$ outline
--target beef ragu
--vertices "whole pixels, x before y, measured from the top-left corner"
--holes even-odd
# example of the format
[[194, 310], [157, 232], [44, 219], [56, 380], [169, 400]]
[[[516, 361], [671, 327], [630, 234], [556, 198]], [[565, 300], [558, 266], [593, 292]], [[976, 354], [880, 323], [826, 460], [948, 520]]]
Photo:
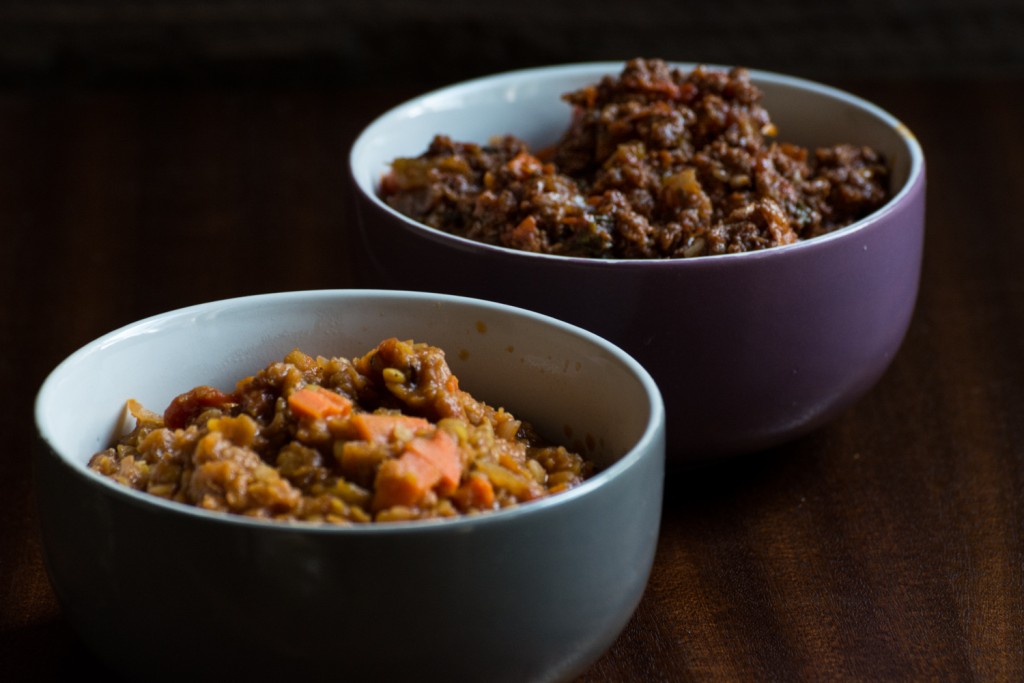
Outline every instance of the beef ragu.
[[558, 143], [548, 150], [532, 150], [513, 134], [498, 135], [485, 144], [457, 141], [439, 132], [421, 156], [396, 159], [379, 186], [383, 201], [410, 218], [445, 232], [490, 244], [544, 254], [615, 259], [656, 259], [694, 257], [759, 250], [813, 238], [847, 225], [875, 211], [887, 201], [889, 173], [885, 159], [875, 150], [848, 142], [811, 150], [777, 140], [779, 133], [761, 103], [762, 95], [746, 69], [717, 70], [698, 66], [687, 73], [659, 59], [633, 59], [616, 75], [562, 96], [573, 107], [570, 123]]

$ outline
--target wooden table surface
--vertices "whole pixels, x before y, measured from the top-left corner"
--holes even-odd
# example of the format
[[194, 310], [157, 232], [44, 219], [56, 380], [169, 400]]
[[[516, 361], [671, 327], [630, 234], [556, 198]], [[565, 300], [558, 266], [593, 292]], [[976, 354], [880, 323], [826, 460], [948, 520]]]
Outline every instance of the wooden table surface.
[[[878, 386], [835, 422], [792, 444], [693, 470], [669, 468], [660, 543], [648, 589], [629, 627], [582, 681], [895, 680], [1024, 681], [1024, 221], [1020, 207], [1024, 193], [1023, 83], [858, 83], [838, 84], [881, 105], [911, 126], [925, 147], [929, 173], [927, 242], [919, 303], [904, 345]], [[0, 451], [0, 681], [51, 680], [105, 673], [67, 626], [45, 575], [34, 510], [29, 458], [34, 395], [46, 374], [68, 353], [111, 329], [161, 311], [224, 297], [281, 290], [352, 287], [351, 261], [359, 256], [345, 171], [347, 148], [363, 124], [414, 90], [348, 90], [338, 87], [167, 88], [0, 89], [0, 422], [11, 443]]]

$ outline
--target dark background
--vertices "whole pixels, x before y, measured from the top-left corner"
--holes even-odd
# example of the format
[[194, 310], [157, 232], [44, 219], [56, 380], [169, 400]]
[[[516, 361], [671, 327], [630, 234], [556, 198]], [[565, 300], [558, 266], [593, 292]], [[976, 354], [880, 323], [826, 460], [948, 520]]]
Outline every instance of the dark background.
[[342, 85], [440, 85], [463, 78], [514, 68], [564, 62], [652, 57], [763, 68], [821, 80], [848, 82], [887, 79], [1000, 79], [1024, 76], [1024, 2], [1017, 0], [854, 0], [848, 2], [736, 0], [502, 0], [224, 0], [8, 0], [0, 4], [0, 84], [223, 83], [332, 83]]
[[444, 0], [0, 0], [0, 387], [0, 432], [7, 436], [0, 465], [0, 681], [78, 680], [104, 674], [65, 622], [45, 574], [34, 512], [29, 463], [34, 392], [53, 367], [83, 343], [146, 316], [200, 302], [262, 292], [353, 285], [347, 261], [359, 255], [342, 229], [353, 224], [344, 166], [349, 144], [372, 116], [425, 89], [497, 71], [555, 63], [652, 57], [774, 70], [841, 86], [888, 109], [919, 135], [929, 162], [928, 235], [919, 309], [902, 353], [877, 389], [837, 423], [752, 465], [727, 463], [684, 485], [664, 516], [666, 533], [648, 595], [631, 628], [585, 680], [801, 680], [929, 680], [1024, 680], [1024, 583], [1021, 523], [1024, 500], [1022, 301], [1019, 192], [1024, 171], [1024, 0], [785, 0], [779, 2], [744, 0]]

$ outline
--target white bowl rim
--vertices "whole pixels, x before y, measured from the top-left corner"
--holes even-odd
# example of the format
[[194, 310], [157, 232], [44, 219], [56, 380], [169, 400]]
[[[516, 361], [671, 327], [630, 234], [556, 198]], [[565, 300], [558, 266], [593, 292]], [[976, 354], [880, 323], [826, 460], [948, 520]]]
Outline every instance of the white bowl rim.
[[[609, 483], [639, 463], [664, 433], [665, 411], [661, 393], [652, 377], [635, 359], [612, 342], [582, 328], [527, 309], [470, 297], [419, 291], [360, 289], [352, 288], [290, 291], [248, 295], [196, 304], [152, 315], [108, 332], [72, 352], [49, 373], [40, 386], [34, 404], [34, 420], [37, 440], [63, 465], [82, 478], [136, 505], [194, 518], [197, 523], [229, 524], [263, 530], [267, 533], [387, 534], [472, 532], [481, 526], [510, 523], [527, 516], [542, 515], [546, 510], [563, 506]], [[129, 488], [91, 470], [82, 462], [56, 448], [46, 426], [45, 405], [60, 374], [80, 360], [144, 329], [151, 331], [162, 323], [222, 308], [255, 305], [265, 302], [365, 299], [421, 300], [425, 304], [439, 301], [457, 304], [466, 304], [531, 319], [573, 335], [603, 350], [636, 377], [649, 400], [650, 411], [642, 434], [633, 446], [610, 466], [597, 472], [579, 485], [566, 491], [516, 506], [471, 516], [448, 518], [339, 525], [285, 520], [268, 520], [206, 510]]]
[[[646, 267], [677, 267], [684, 262], [688, 268], [704, 267], [699, 264], [720, 263], [724, 260], [776, 258], [783, 254], [810, 249], [852, 235], [877, 222], [896, 209], [923, 179], [925, 171], [925, 158], [920, 144], [910, 128], [886, 110], [865, 99], [844, 90], [812, 80], [768, 70], [751, 68], [746, 69], [755, 83], [771, 83], [812, 92], [844, 102], [879, 119], [899, 135], [906, 146], [910, 162], [907, 177], [901, 186], [883, 206], [863, 218], [832, 232], [803, 241], [754, 251], [669, 259], [619, 258], [600, 258], [536, 253], [482, 242], [451, 234], [416, 221], [399, 212], [381, 200], [374, 186], [368, 187], [365, 174], [354, 163], [377, 128], [386, 124], [390, 119], [416, 109], [430, 109], [433, 100], [451, 96], [461, 91], [494, 86], [532, 76], [590, 75], [595, 78], [620, 72], [625, 61], [593, 61], [517, 69], [473, 78], [434, 89], [391, 107], [373, 120], [362, 130], [353, 143], [349, 155], [349, 173], [360, 192], [379, 208], [403, 223], [414, 232], [435, 241], [452, 242], [463, 248], [531, 259], [549, 260], [598, 268], [607, 267], [620, 268], [642, 263]], [[667, 61], [670, 66], [686, 70], [701, 66], [711, 69], [726, 70], [731, 66], [701, 62]]]

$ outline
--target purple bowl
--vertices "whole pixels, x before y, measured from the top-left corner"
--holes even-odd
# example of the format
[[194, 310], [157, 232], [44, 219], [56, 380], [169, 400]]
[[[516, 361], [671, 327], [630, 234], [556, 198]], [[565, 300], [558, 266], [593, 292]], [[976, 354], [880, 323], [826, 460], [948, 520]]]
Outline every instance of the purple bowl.
[[892, 200], [873, 214], [838, 231], [800, 243], [756, 252], [673, 260], [605, 260], [542, 255], [482, 244], [432, 229], [398, 214], [376, 196], [380, 180], [394, 157], [418, 155], [438, 132], [459, 140], [483, 142], [496, 134], [514, 133], [536, 149], [555, 142], [568, 125], [570, 111], [559, 95], [620, 71], [620, 63], [595, 63], [524, 70], [474, 80], [426, 94], [384, 113], [364, 130], [351, 149], [350, 168], [356, 193], [361, 238], [366, 251], [358, 262], [361, 285], [468, 295], [532, 309], [588, 329], [617, 344], [642, 363], [658, 383], [666, 402], [669, 458], [691, 462], [716, 456], [753, 452], [800, 436], [836, 417], [867, 392], [884, 373], [902, 343], [916, 303], [924, 238], [925, 160], [918, 142], [906, 127], [879, 107], [842, 91], [805, 80], [756, 70], [750, 71], [782, 140], [809, 147], [848, 143], [873, 146], [887, 156], [892, 166]]

